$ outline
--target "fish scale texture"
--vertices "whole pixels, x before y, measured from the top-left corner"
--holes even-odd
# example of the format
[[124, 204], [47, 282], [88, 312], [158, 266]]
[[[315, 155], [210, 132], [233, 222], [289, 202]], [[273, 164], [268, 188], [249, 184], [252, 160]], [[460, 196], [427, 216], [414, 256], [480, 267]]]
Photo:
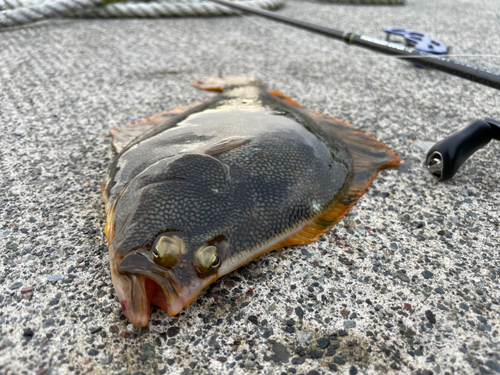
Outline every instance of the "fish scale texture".
[[[422, 166], [426, 147], [481, 117], [500, 119], [500, 96], [497, 91], [434, 71], [414, 68], [410, 64], [247, 15], [243, 18], [129, 20], [59, 20], [1, 31], [0, 44], [0, 350], [0, 372], [10, 374], [156, 374], [232, 374], [322, 373], [496, 374], [500, 372], [499, 340], [500, 218], [500, 145], [493, 141], [465, 163], [454, 178], [445, 184], [434, 183]], [[176, 318], [154, 309], [149, 327], [141, 330], [128, 325], [114, 296], [103, 229], [106, 221], [99, 189], [112, 155], [108, 129], [174, 108], [209, 99], [213, 94], [188, 87], [190, 81], [220, 73], [253, 75], [312, 110], [338, 117], [364, 130], [394, 149], [404, 162], [400, 169], [383, 172], [349, 215], [318, 242], [308, 246], [284, 249], [264, 256], [213, 284]], [[408, 0], [404, 7], [352, 6], [289, 0], [278, 13], [383, 39], [383, 26], [398, 26], [421, 31], [452, 46], [454, 55], [491, 55], [500, 50], [500, 23], [498, 1], [438, 0]], [[496, 71], [500, 70], [498, 58], [475, 56], [455, 59]]]
[[[117, 235], [113, 242], [117, 251], [124, 256], [130, 251], [151, 244], [159, 234], [166, 231], [180, 231], [190, 254], [215, 236], [224, 235], [231, 244], [225, 258], [242, 256], [252, 258], [246, 252], [263, 252], [262, 246], [283, 237], [287, 233], [301, 229], [305, 222], [318, 215], [350, 183], [352, 166], [347, 151], [332, 138], [330, 148], [294, 120], [271, 111], [267, 106], [279, 106], [278, 100], [269, 95], [272, 104], [244, 106], [239, 102], [230, 104], [222, 97], [217, 107], [220, 112], [196, 112], [177, 125], [167, 125], [167, 130], [132, 143], [129, 149], [119, 155], [111, 167], [110, 197], [116, 196], [113, 192], [125, 186], [117, 199], [114, 230]], [[246, 139], [245, 143], [225, 152], [213, 155], [185, 154], [197, 149], [201, 143], [214, 144], [235, 135]], [[160, 209], [150, 210], [158, 201], [163, 205]], [[129, 183], [121, 176], [129, 176], [134, 179]], [[179, 156], [171, 156], [172, 151], [181, 152]], [[278, 107], [284, 112], [288, 107]], [[243, 93], [243, 102], [248, 101]]]

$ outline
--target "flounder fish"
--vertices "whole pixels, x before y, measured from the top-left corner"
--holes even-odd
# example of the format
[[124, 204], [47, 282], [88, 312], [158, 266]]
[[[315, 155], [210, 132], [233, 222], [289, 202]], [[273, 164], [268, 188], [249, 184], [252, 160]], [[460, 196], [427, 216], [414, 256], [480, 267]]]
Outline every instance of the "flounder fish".
[[273, 250], [287, 246], [311, 244], [341, 220], [367, 189], [381, 169], [399, 166], [400, 159], [382, 143], [344, 122], [306, 109], [290, 98], [276, 91], [268, 91], [262, 82], [246, 77], [217, 76], [196, 81], [191, 85], [200, 89], [223, 92], [211, 100], [166, 112], [138, 122], [112, 129], [113, 145], [118, 153], [110, 165], [102, 188], [106, 209], [107, 221], [105, 230], [108, 242], [112, 280], [125, 315], [135, 326], [147, 326], [152, 304], [174, 316], [191, 303], [203, 289], [224, 275]]

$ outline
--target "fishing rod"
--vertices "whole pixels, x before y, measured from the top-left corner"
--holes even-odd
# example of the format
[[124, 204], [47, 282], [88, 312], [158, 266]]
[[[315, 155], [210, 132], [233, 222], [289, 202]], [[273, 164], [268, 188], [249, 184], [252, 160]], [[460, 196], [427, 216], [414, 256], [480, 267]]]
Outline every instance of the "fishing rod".
[[[421, 51], [414, 47], [357, 34], [323, 26], [305, 21], [299, 20], [267, 11], [242, 5], [226, 0], [210, 0], [222, 5], [293, 26], [354, 45], [398, 58], [410, 58], [414, 65], [435, 69], [452, 75], [496, 89], [500, 91], [500, 73], [494, 72], [468, 64], [452, 60], [445, 57]], [[430, 174], [438, 181], [445, 181], [453, 177], [459, 168], [474, 152], [483, 147], [493, 139], [500, 140], [500, 122], [489, 118], [473, 121], [468, 127], [433, 145], [427, 154], [425, 164]], [[432, 41], [436, 46], [428, 45], [429, 52], [435, 47], [442, 47]], [[394, 30], [385, 30], [391, 33], [401, 33], [396, 27]]]
[[493, 72], [464, 63], [455, 61], [441, 56], [432, 55], [404, 45], [350, 32], [335, 29], [288, 17], [267, 11], [242, 5], [225, 0], [210, 0], [213, 2], [232, 8], [254, 14], [316, 33], [325, 36], [346, 42], [351, 45], [355, 45], [369, 49], [373, 51], [390, 55], [401, 58], [405, 58], [411, 57], [413, 63], [445, 72], [449, 74], [453, 75], [500, 90], [500, 73]]

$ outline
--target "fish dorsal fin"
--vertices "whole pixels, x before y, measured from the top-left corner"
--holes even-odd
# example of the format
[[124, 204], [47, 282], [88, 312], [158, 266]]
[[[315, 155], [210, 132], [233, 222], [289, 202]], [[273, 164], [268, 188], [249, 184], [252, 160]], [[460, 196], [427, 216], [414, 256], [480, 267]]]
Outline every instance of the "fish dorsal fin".
[[221, 92], [231, 87], [245, 86], [248, 85], [261, 83], [256, 79], [251, 77], [243, 76], [226, 76], [218, 75], [200, 79], [191, 83], [191, 86], [203, 90], [213, 91], [217, 91]]
[[320, 114], [308, 112], [309, 116], [313, 118], [326, 133], [334, 133], [336, 138], [341, 139], [345, 143], [353, 158], [354, 175], [350, 186], [325, 208], [322, 214], [304, 225], [300, 230], [272, 247], [269, 251], [287, 246], [309, 244], [318, 240], [320, 236], [327, 232], [345, 216], [366, 191], [381, 170], [391, 167], [399, 167], [401, 158], [386, 146], [369, 135], [342, 121]]
[[179, 107], [175, 109], [159, 113], [149, 118], [139, 120], [135, 122], [111, 128], [110, 130], [110, 134], [112, 138], [112, 144], [116, 152], [118, 153], [135, 138], [156, 127], [161, 125], [172, 118], [187, 111], [200, 104], [200, 102], [192, 105], [183, 107]]

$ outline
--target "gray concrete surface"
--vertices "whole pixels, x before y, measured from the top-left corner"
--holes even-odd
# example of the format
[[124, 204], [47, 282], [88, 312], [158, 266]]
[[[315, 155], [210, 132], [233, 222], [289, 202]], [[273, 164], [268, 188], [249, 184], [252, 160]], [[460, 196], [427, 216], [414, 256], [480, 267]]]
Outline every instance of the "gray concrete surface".
[[[117, 20], [63, 20], [0, 31], [0, 371], [4, 374], [269, 374], [369, 374], [388, 373], [435, 374], [500, 374], [499, 226], [500, 144], [492, 143], [468, 161], [450, 183], [436, 184], [422, 167], [425, 142], [434, 142], [483, 116], [500, 119], [500, 95], [497, 91], [438, 72], [414, 68], [409, 64], [254, 17], [201, 19]], [[188, 87], [191, 80], [220, 73], [252, 75], [311, 109], [336, 116], [364, 129], [393, 148], [404, 161], [403, 169], [383, 172], [349, 216], [320, 241], [307, 247], [288, 248], [266, 255], [215, 283], [176, 318], [155, 310], [148, 330], [138, 330], [124, 320], [112, 289], [104, 230], [105, 217], [99, 188], [112, 154], [108, 132], [111, 127], [208, 98], [211, 94]], [[480, 55], [455, 59], [500, 71], [499, 57], [482, 57], [500, 52], [500, 4], [495, 0], [408, 0], [405, 7], [351, 6], [289, 0], [279, 13], [380, 38], [384, 26], [400, 26], [423, 31], [454, 46], [454, 54]]]

